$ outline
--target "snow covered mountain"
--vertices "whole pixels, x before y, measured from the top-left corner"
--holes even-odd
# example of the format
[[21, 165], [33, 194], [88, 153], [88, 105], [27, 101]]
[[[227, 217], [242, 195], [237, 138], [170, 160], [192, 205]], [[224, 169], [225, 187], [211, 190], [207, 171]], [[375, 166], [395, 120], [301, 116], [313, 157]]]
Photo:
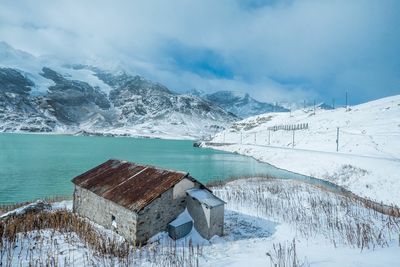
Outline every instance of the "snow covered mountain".
[[207, 100], [216, 104], [228, 111], [242, 118], [246, 118], [252, 116], [269, 112], [286, 112], [290, 110], [275, 104], [260, 102], [256, 100], [246, 93], [235, 91], [219, 91], [210, 94], [206, 94], [201, 91], [193, 90], [189, 92], [193, 95], [200, 96]]
[[46, 65], [49, 63], [24, 52], [15, 49], [4, 43], [0, 43], [0, 132], [55, 132], [133, 135], [174, 138], [202, 138], [221, 130], [237, 120], [237, 117], [218, 106], [197, 96], [177, 94], [161, 84], [147, 80], [140, 76], [135, 76], [122, 71], [105, 71], [97, 67], [86, 65]]

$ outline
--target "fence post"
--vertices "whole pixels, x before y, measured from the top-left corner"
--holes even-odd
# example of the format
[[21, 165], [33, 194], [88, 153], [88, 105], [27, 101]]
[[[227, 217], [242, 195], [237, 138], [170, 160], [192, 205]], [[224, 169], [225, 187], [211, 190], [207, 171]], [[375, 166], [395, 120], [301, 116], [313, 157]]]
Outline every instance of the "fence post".
[[293, 149], [294, 147], [295, 143], [294, 145], [295, 139], [295, 131], [293, 128], [293, 136], [292, 145]]
[[337, 131], [336, 146], [336, 150], [338, 153], [339, 139], [339, 127], [337, 127]]
[[268, 130], [268, 145], [270, 145], [270, 130]]
[[314, 104], [313, 113], [315, 116], [316, 106], [316, 101], [314, 98]]

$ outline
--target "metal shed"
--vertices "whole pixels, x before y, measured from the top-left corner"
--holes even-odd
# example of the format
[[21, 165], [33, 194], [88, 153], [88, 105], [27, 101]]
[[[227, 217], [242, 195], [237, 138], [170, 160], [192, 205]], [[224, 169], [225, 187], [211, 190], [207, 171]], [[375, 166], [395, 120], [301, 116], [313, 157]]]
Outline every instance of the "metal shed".
[[224, 212], [224, 206], [225, 202], [214, 195], [208, 189], [190, 189], [186, 191], [187, 195], [186, 199], [187, 205], [187, 209], [194, 222], [194, 226], [201, 236], [207, 239], [209, 239], [215, 235], [223, 236]]
[[181, 214], [173, 221], [168, 224], [168, 232], [170, 237], [175, 240], [179, 239], [184, 237], [190, 233], [193, 227], [193, 220], [187, 210], [186, 208], [185, 211]]

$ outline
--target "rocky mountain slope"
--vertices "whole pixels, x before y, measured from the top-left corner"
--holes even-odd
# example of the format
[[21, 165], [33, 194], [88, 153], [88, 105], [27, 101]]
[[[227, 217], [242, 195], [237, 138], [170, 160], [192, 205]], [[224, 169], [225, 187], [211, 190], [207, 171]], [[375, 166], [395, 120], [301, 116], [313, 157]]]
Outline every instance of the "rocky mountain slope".
[[135, 135], [171, 138], [203, 138], [223, 129], [238, 119], [235, 115], [208, 101], [196, 96], [180, 94], [171, 91], [161, 84], [147, 80], [140, 76], [135, 76], [122, 71], [105, 71], [96, 67], [85, 65], [48, 66], [39, 59], [0, 43], [7, 49], [3, 49], [1, 56], [4, 60], [0, 61], [0, 132], [49, 132], [95, 134]]
[[191, 90], [190, 94], [200, 96], [207, 100], [216, 104], [226, 110], [238, 116], [239, 117], [244, 118], [269, 112], [286, 112], [290, 110], [279, 105], [270, 103], [260, 102], [251, 97], [249, 94], [235, 91], [218, 91], [214, 93], [207, 94], [197, 90]]

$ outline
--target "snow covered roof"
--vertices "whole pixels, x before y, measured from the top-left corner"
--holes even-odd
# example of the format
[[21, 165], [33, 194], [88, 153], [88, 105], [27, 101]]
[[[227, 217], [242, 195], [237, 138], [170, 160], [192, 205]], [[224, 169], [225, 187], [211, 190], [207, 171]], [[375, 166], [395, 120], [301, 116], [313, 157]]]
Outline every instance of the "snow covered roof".
[[205, 189], [190, 189], [185, 192], [188, 194], [188, 195], [197, 200], [201, 203], [206, 205], [208, 207], [216, 207], [225, 204], [225, 202], [214, 195], [209, 191]]
[[144, 165], [140, 165], [130, 162], [111, 159], [84, 173], [74, 178], [72, 182], [76, 185], [86, 189], [94, 193], [103, 198], [107, 199], [135, 212], [139, 211], [145, 207], [158, 197], [183, 179], [187, 178], [195, 181], [188, 173], [163, 169], [152, 166]]

